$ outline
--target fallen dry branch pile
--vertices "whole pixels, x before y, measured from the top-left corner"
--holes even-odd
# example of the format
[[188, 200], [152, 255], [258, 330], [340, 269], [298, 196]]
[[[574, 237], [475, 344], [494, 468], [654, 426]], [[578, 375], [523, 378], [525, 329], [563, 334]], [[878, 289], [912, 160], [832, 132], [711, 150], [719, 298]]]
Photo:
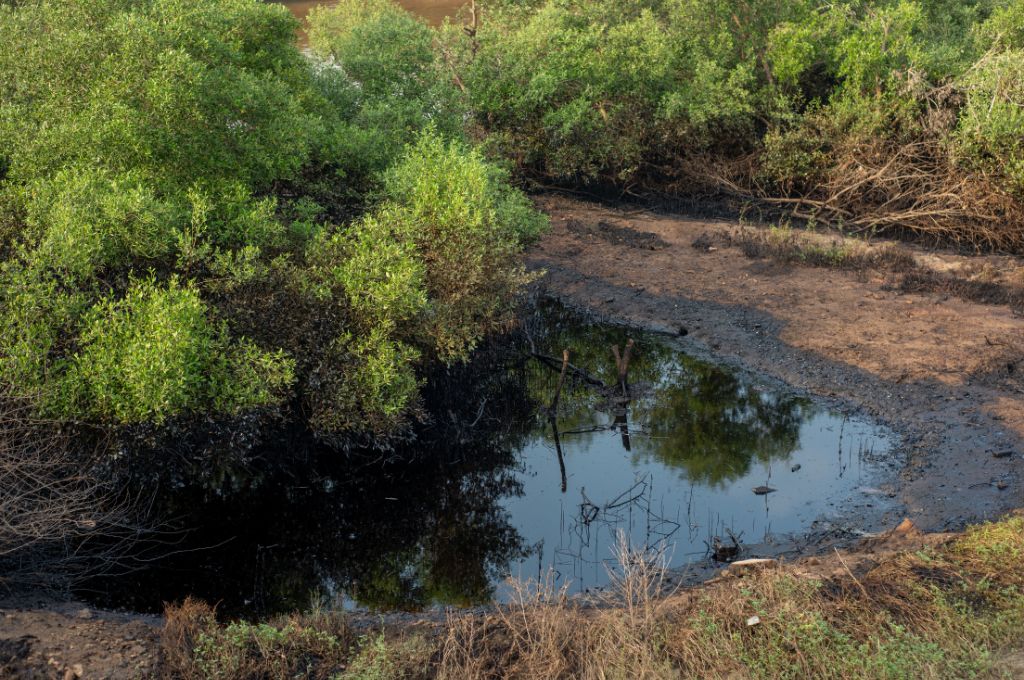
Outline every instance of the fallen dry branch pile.
[[810, 134], [821, 146], [814, 169], [799, 180], [773, 181], [765, 177], [762, 151], [734, 160], [698, 158], [681, 163], [686, 186], [696, 182], [741, 199], [772, 206], [799, 219], [830, 225], [851, 233], [913, 235], [935, 243], [952, 244], [966, 248], [1020, 252], [1024, 249], [1024, 203], [1005, 189], [1001, 178], [989, 176], [983, 169], [963, 167], [951, 142], [961, 98], [947, 86], [920, 95], [925, 107], [914, 134], [866, 135], [834, 129], [828, 120]]
[[1014, 673], [1008, 647], [1019, 643], [1019, 631], [1024, 621], [1024, 563], [1024, 518], [1014, 517], [974, 528], [951, 540], [908, 540], [864, 546], [871, 554], [854, 553], [802, 563], [748, 570], [694, 589], [666, 595], [664, 573], [656, 560], [627, 551], [622, 554], [617, 602], [587, 607], [546, 586], [524, 586], [515, 600], [483, 615], [453, 613], [446, 622], [428, 628], [363, 629], [359, 636], [345, 618], [324, 615], [288, 618], [270, 625], [218, 624], [209, 608], [191, 603], [168, 610], [166, 655], [178, 677], [256, 678], [261, 677], [356, 678], [439, 678], [463, 680], [509, 678], [701, 678], [705, 677], [826, 678], [953, 678]]
[[721, 174], [710, 177], [722, 187], [732, 193], [787, 208], [795, 217], [834, 225], [852, 233], [909, 233], [935, 241], [982, 249], [1019, 250], [1024, 240], [1024, 208], [986, 177], [965, 172], [952, 166], [945, 157], [939, 141], [929, 140], [893, 147], [883, 141], [839, 150], [837, 163], [829, 168], [823, 180], [798, 197], [778, 197], [753, 180], [745, 187]]

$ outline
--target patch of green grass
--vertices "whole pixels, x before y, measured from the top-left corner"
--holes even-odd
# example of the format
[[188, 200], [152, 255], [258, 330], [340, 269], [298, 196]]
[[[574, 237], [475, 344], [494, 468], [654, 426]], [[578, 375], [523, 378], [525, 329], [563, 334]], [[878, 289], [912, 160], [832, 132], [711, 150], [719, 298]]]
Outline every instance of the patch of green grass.
[[383, 633], [361, 638], [359, 651], [346, 670], [335, 678], [335, 680], [406, 680], [429, 677], [430, 667], [429, 663], [432, 652], [429, 643], [420, 637], [416, 637], [389, 642]]
[[194, 647], [195, 668], [203, 678], [219, 679], [250, 677], [255, 673], [262, 673], [264, 677], [312, 677], [318, 667], [339, 658], [343, 648], [340, 640], [328, 633], [290, 623], [282, 627], [273, 626], [265, 623], [255, 624], [236, 622], [225, 627], [201, 632]]
[[[790, 594], [782, 609], [763, 608], [760, 615], [762, 623], [748, 631], [734, 632], [730, 638], [735, 654], [755, 677], [776, 678], [830, 677], [841, 678], [970, 677], [984, 668], [985, 656], [972, 644], [952, 644], [945, 636], [962, 627], [964, 614], [951, 603], [936, 598], [930, 602], [932, 622], [940, 625], [939, 635], [915, 632], [884, 610], [858, 612], [851, 606], [850, 615], [837, 617], [834, 612], [821, 606], [819, 587], [813, 583], [798, 584], [790, 581]], [[862, 608], [869, 603], [858, 603]]]
[[1005, 570], [1015, 567], [1019, 568], [1019, 562], [1024, 546], [1020, 536], [1024, 533], [1024, 517], [1014, 516], [998, 522], [981, 524], [968, 528], [952, 548], [953, 555], [969, 556], [995, 569]]

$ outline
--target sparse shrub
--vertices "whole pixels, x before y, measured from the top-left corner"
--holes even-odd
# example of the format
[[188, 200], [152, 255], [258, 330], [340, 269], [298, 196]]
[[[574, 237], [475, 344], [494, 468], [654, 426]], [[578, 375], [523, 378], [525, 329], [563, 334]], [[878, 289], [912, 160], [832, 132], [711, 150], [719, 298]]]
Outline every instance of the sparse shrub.
[[388, 638], [383, 631], [369, 630], [358, 636], [344, 614], [324, 613], [285, 617], [262, 623], [234, 622], [222, 625], [218, 622], [213, 608], [190, 598], [183, 603], [167, 607], [162, 645], [169, 671], [183, 680], [241, 680], [251, 678], [307, 678], [311, 680], [413, 680], [431, 677], [431, 647], [421, 636]]
[[353, 637], [341, 617], [306, 616], [286, 618], [270, 623], [235, 622], [222, 626], [218, 623], [213, 608], [190, 598], [178, 605], [168, 607], [162, 644], [165, 657], [176, 676], [187, 680], [230, 680], [246, 678], [273, 678], [296, 677], [324, 679], [336, 677], [349, 656]]
[[421, 637], [415, 637], [389, 642], [383, 633], [372, 636], [364, 637], [360, 642], [360, 648], [358, 654], [350, 663], [344, 672], [336, 680], [411, 680], [431, 678], [433, 675], [430, 661], [433, 651], [429, 643]]

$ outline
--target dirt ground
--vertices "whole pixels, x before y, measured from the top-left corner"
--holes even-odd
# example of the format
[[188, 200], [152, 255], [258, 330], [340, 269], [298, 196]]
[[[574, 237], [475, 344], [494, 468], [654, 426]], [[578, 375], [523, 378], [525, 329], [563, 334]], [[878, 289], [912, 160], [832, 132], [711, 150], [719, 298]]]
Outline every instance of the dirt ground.
[[73, 680], [77, 678], [112, 680], [134, 680], [159, 676], [159, 633], [162, 622], [159, 617], [100, 611], [78, 602], [57, 602], [50, 598], [21, 597], [0, 603], [0, 678], [16, 680]]
[[[1000, 256], [966, 256], [902, 244], [855, 243], [858, 248], [893, 247], [905, 250], [916, 264], [913, 280], [892, 269], [813, 267], [776, 258], [751, 258], [741, 246], [751, 229], [732, 221], [696, 219], [548, 196], [538, 202], [552, 217], [552, 230], [528, 255], [528, 266], [548, 272], [539, 284], [545, 293], [608, 319], [675, 335], [692, 351], [768, 375], [884, 422], [900, 436], [899, 449], [908, 461], [892, 482], [898, 504], [885, 518], [869, 518], [852, 506], [843, 520], [850, 526], [878, 530], [869, 524], [905, 515], [924, 532], [944, 532], [1023, 506], [1024, 421], [1024, 316], [1011, 306], [970, 301], [964, 293], [999, 286], [1024, 286], [1024, 261]], [[23, 600], [0, 602], [0, 678], [158, 678], [160, 618], [98, 611], [81, 604]], [[875, 563], [881, 546], [868, 543], [846, 559], [854, 565]], [[794, 568], [830, 574], [838, 565], [811, 556]], [[844, 241], [833, 234], [806, 234], [800, 238], [833, 246]], [[965, 285], [928, 287], [925, 273]]]
[[[677, 335], [693, 349], [769, 375], [878, 419], [899, 434], [908, 463], [894, 484], [901, 511], [925, 531], [944, 531], [999, 515], [1022, 504], [1024, 413], [1024, 315], [1006, 305], [985, 304], [964, 299], [949, 285], [921, 293], [906, 293], [898, 272], [826, 268], [749, 257], [735, 244], [739, 230], [761, 229], [727, 221], [695, 219], [548, 196], [539, 203], [552, 217], [552, 230], [529, 255], [529, 266], [548, 271], [541, 284], [549, 295], [611, 319]], [[1021, 283], [1024, 262], [1001, 256], [968, 256], [900, 244], [883, 245], [906, 250], [917, 264], [916, 279], [924, 271], [944, 274], [946, 281]], [[808, 235], [814, 240], [843, 241], [837, 235]]]

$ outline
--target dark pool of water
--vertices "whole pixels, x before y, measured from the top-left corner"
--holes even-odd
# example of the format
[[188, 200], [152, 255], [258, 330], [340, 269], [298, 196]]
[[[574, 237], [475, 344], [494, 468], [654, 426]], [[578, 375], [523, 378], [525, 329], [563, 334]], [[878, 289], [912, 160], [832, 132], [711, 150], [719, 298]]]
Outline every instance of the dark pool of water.
[[[149, 553], [160, 558], [134, 564], [133, 572], [87, 584], [82, 593], [103, 604], [151, 610], [190, 594], [218, 603], [224, 613], [261, 616], [320, 604], [387, 610], [478, 604], [507, 597], [506, 577], [534, 578], [548, 574], [571, 592], [606, 585], [619, 534], [635, 548], [661, 549], [674, 567], [705, 560], [712, 537], [734, 534], [745, 544], [764, 544], [800, 532], [879, 481], [874, 461], [886, 458], [889, 448], [886, 432], [871, 423], [846, 416], [782, 388], [760, 386], [744, 375], [686, 356], [671, 338], [588, 322], [555, 305], [545, 304], [529, 315], [516, 338], [484, 349], [472, 364], [438, 372], [425, 390], [433, 420], [406, 449], [378, 454], [343, 454], [310, 444], [302, 437], [282, 437], [249, 456], [206, 454], [201, 460], [171, 459], [137, 465], [137, 483], [165, 522], [165, 531]], [[558, 380], [557, 362], [538, 360], [533, 354], [559, 358], [566, 347], [579, 373], [570, 371], [554, 422], [547, 409]], [[628, 337], [634, 339], [627, 398], [623, 398], [611, 346], [623, 347]], [[765, 496], [753, 493], [761, 485], [775, 489]]]

